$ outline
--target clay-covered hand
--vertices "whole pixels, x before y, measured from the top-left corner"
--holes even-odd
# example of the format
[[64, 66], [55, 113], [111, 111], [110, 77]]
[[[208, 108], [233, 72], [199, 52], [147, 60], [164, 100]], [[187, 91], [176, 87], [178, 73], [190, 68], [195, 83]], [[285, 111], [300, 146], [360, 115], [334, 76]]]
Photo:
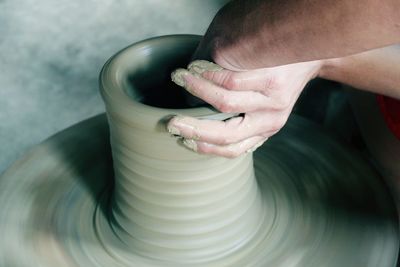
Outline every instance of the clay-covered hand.
[[169, 132], [184, 138], [184, 144], [191, 149], [204, 154], [212, 154], [227, 157], [235, 157], [255, 149], [283, 127], [296, 101], [307, 82], [317, 76], [323, 61], [314, 61], [240, 72], [230, 71], [208, 61], [199, 60], [191, 63], [187, 69], [178, 69], [172, 75], [173, 81], [184, 88], [192, 94], [208, 103], [221, 112], [242, 114], [225, 121], [200, 119], [189, 117], [176, 116], [169, 121], [168, 126]]

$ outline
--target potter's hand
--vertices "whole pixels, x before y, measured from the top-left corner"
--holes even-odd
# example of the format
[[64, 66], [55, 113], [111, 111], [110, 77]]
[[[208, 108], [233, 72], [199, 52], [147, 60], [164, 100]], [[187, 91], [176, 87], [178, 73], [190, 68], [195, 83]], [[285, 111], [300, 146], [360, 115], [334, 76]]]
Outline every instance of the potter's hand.
[[240, 113], [244, 116], [235, 117], [225, 121], [199, 119], [178, 116], [171, 119], [168, 124], [168, 129], [171, 134], [183, 136], [184, 144], [191, 149], [204, 154], [213, 154], [228, 157], [235, 157], [255, 149], [272, 135], [279, 131], [286, 121], [301, 91], [309, 80], [316, 77], [322, 65], [321, 61], [315, 61], [254, 70], [242, 72], [229, 71], [207, 61], [194, 61], [189, 65], [188, 70], [180, 69], [171, 74], [173, 81], [182, 86], [193, 95], [207, 102], [221, 112], [230, 113]]

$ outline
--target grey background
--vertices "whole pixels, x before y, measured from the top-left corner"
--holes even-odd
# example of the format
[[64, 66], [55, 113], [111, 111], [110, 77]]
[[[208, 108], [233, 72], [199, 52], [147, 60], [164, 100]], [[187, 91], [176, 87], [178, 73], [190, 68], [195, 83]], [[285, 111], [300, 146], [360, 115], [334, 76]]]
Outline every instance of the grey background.
[[99, 113], [104, 110], [98, 91], [97, 79], [99, 71], [106, 60], [117, 51], [134, 42], [154, 36], [178, 33], [186, 33], [203, 34], [217, 11], [227, 0], [70, 0], [60, 0], [56, 1], [46, 0], [0, 0], [0, 173], [28, 149], [53, 134], [75, 123]]

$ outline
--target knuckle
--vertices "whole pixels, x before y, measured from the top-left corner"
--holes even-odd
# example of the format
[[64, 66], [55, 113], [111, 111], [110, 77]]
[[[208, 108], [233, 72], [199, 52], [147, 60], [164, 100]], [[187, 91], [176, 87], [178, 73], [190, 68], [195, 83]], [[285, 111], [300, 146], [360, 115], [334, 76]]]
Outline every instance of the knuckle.
[[279, 88], [279, 84], [275, 76], [271, 76], [267, 77], [264, 83], [264, 85], [263, 90], [265, 91], [269, 91]]
[[268, 132], [277, 132], [284, 126], [285, 122], [285, 120], [281, 118], [274, 120], [271, 124], [270, 129], [268, 129]]
[[198, 147], [196, 152], [199, 154], [205, 154], [203, 155], [210, 154], [210, 151], [207, 149], [203, 147]]
[[197, 151], [196, 152], [200, 154], [205, 154], [209, 155], [210, 154], [215, 154], [215, 147], [212, 145], [208, 145], [200, 143], [197, 148]]
[[225, 136], [220, 139], [218, 143], [218, 145], [227, 146], [231, 145], [231, 144], [235, 143], [236, 139], [234, 136], [231, 136], [231, 132], [229, 132], [230, 135], [229, 136]]
[[228, 89], [236, 89], [240, 87], [241, 80], [236, 77], [233, 75], [227, 75], [224, 81], [224, 87], [226, 87]]
[[242, 139], [241, 132], [238, 126], [233, 125], [228, 121], [224, 122], [224, 126], [220, 128], [215, 139], [216, 144], [224, 146], [232, 145], [232, 144], [236, 143]]
[[225, 137], [223, 138], [222, 138], [218, 144], [218, 145], [222, 145], [225, 146], [230, 144], [230, 139], [229, 137]]
[[230, 158], [235, 158], [241, 155], [241, 151], [236, 150], [238, 149], [228, 148], [224, 154], [225, 157]]
[[275, 108], [278, 110], [285, 110], [289, 108], [291, 104], [290, 98], [285, 96], [282, 96], [277, 99], [276, 98], [275, 104]]
[[218, 72], [210, 71], [206, 71], [201, 74], [203, 78], [213, 81], [218, 81], [219, 77], [219, 76]]
[[230, 113], [235, 111], [236, 105], [233, 101], [225, 98], [224, 98], [217, 104], [216, 108], [220, 111], [224, 113]]
[[227, 141], [228, 146], [230, 144], [234, 144], [239, 142], [243, 139], [242, 138], [238, 133], [240, 132], [233, 130], [232, 129], [230, 137], [227, 139], [228, 143]]
[[225, 103], [222, 101], [218, 101], [220, 102], [215, 103], [214, 107], [219, 111], [221, 112], [225, 112], [223, 111], [225, 108]]

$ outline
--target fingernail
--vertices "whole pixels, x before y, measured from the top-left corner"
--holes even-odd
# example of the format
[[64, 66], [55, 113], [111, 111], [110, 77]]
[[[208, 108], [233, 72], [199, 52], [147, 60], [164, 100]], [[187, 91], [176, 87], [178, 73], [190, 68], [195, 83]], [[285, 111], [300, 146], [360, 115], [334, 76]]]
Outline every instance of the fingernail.
[[167, 125], [167, 129], [170, 134], [180, 136], [181, 134], [181, 129], [186, 127], [187, 128], [193, 128], [185, 122], [185, 117], [180, 115], [176, 115], [170, 119]]
[[198, 74], [201, 74], [206, 71], [213, 71], [211, 72], [223, 70], [224, 69], [220, 66], [214, 63], [204, 60], [194, 60], [196, 61], [191, 62], [188, 66], [189, 71], [192, 71]]
[[200, 68], [201, 67], [196, 66], [192, 66], [190, 67], [189, 68], [189, 72], [193, 73], [195, 75], [200, 75], [200, 77], [202, 73], [206, 71], [205, 70]]
[[180, 135], [180, 130], [174, 126], [170, 125], [168, 125], [167, 128], [168, 132], [172, 135]]
[[189, 72], [187, 70], [183, 69], [177, 69], [171, 73], [171, 78], [173, 82], [182, 87], [185, 87], [186, 83], [184, 76], [186, 76]]
[[184, 145], [191, 150], [195, 151], [196, 153], [197, 151], [197, 145], [196, 141], [195, 141], [192, 139], [184, 139], [183, 142]]

